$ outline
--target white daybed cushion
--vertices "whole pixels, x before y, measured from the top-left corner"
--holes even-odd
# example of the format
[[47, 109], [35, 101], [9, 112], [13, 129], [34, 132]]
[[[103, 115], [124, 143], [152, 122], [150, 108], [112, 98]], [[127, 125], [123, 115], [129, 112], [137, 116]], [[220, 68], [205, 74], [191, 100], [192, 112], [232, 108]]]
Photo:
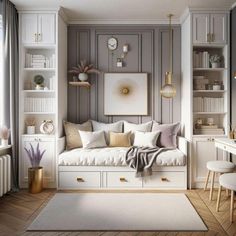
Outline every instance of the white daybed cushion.
[[[126, 166], [125, 157], [126, 151], [130, 148], [122, 147], [108, 147], [104, 148], [86, 149], [79, 148], [64, 152], [59, 155], [59, 165], [83, 166]], [[157, 158], [156, 163], [159, 166], [184, 166], [186, 162], [185, 155], [178, 149], [173, 149], [175, 150], [170, 150], [162, 152]]]

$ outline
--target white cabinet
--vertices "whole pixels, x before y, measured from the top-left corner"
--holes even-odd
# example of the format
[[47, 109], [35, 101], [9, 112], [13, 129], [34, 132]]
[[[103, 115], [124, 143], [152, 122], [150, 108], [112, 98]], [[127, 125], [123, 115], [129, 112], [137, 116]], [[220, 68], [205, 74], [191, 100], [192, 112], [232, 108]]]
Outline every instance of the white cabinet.
[[216, 149], [214, 141], [214, 137], [201, 137], [193, 138], [193, 153], [191, 162], [192, 168], [192, 174], [193, 174], [192, 178], [194, 187], [201, 187], [201, 184], [203, 184], [205, 180], [207, 172], [206, 163], [209, 161], [219, 160], [223, 160], [223, 152], [220, 150]]
[[30, 137], [24, 136], [22, 137], [21, 156], [21, 177], [20, 181], [21, 183], [21, 187], [27, 187], [28, 175], [28, 168], [31, 167], [30, 161], [24, 148], [30, 149], [30, 143], [35, 149], [37, 145], [39, 142], [39, 147], [41, 151], [46, 150], [44, 154], [40, 163], [40, 167], [41, 165], [43, 167], [44, 185], [45, 188], [54, 187], [56, 187], [56, 163], [55, 146], [55, 142], [54, 137], [44, 138], [46, 137], [36, 137], [38, 136]]
[[55, 44], [55, 33], [56, 25], [55, 14], [51, 13], [38, 14], [30, 13], [23, 13], [25, 14], [21, 14], [21, 21], [22, 43], [25, 44]]
[[193, 14], [193, 43], [208, 43], [209, 33], [209, 14], [202, 14], [198, 13], [200, 14]]
[[227, 14], [223, 13], [193, 13], [193, 19], [192, 17], [193, 23], [193, 28], [192, 26], [193, 32], [192, 31], [193, 39], [193, 44], [204, 44], [208, 43], [215, 44], [222, 44], [227, 43], [227, 39], [226, 35], [227, 31]]

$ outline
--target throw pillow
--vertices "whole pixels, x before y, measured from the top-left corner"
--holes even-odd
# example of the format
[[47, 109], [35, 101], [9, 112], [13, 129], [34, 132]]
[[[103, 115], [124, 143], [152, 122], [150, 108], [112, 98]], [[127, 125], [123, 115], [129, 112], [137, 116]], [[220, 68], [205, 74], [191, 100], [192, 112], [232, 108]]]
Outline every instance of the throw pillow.
[[97, 131], [93, 132], [83, 131], [78, 131], [80, 135], [82, 141], [83, 147], [83, 148], [87, 149], [94, 148], [107, 147], [104, 134], [104, 131]]
[[158, 137], [160, 133], [161, 132], [147, 132], [135, 131], [134, 146], [147, 147], [153, 148], [156, 147]]
[[110, 132], [110, 138], [109, 136], [110, 141], [110, 145], [108, 146], [115, 147], [129, 147], [131, 146], [130, 135], [131, 137], [131, 132], [124, 133], [120, 133]]
[[177, 135], [180, 128], [180, 123], [168, 124], [159, 124], [154, 122], [153, 124], [152, 131], [156, 131], [160, 132], [160, 135], [157, 141], [157, 146], [161, 147], [165, 147], [176, 148], [177, 144], [176, 142], [177, 138]]
[[105, 136], [107, 144], [109, 145], [109, 132], [116, 132], [121, 133], [123, 130], [123, 121], [119, 121], [114, 123], [108, 123], [96, 122], [98, 121], [91, 120], [93, 129], [93, 131], [103, 131], [105, 132]]
[[78, 148], [82, 147], [82, 144], [80, 135], [78, 131], [78, 130], [85, 131], [92, 131], [92, 125], [90, 121], [88, 121], [82, 124], [78, 124], [72, 123], [65, 121], [63, 121], [66, 138], [66, 149], [69, 150], [76, 148]]
[[124, 121], [124, 132], [132, 131], [131, 132], [131, 144], [133, 144], [134, 140], [134, 135], [135, 131], [150, 132], [152, 127], [152, 121], [146, 123], [140, 124], [128, 123], [130, 122]]

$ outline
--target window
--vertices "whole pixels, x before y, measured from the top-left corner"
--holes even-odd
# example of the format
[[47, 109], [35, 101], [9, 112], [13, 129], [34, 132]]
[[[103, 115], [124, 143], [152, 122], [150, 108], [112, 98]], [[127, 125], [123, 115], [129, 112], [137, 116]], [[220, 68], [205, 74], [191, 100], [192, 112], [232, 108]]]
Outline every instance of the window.
[[2, 23], [2, 18], [0, 14], [0, 126], [3, 125], [3, 108], [4, 104], [3, 97], [3, 41], [1, 40], [3, 40], [2, 36], [3, 38]]

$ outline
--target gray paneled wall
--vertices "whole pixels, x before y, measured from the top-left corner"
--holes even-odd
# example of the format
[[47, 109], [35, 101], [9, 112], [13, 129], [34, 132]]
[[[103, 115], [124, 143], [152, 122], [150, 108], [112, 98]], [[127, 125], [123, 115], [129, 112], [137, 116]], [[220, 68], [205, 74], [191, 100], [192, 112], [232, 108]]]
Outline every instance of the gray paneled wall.
[[[181, 35], [179, 26], [173, 26], [173, 63], [174, 83], [177, 89], [177, 96], [172, 100], [164, 99], [160, 97], [160, 89], [164, 82], [164, 77], [165, 71], [169, 70], [169, 32], [167, 26], [88, 26], [70, 25], [68, 29], [68, 67], [76, 66], [81, 59], [86, 59], [93, 64], [103, 72], [144, 72], [148, 73], [148, 90], [149, 114], [146, 116], [104, 116], [104, 90], [103, 75], [90, 75], [90, 81], [92, 85], [90, 89], [69, 86], [68, 90], [68, 120], [72, 122], [82, 122], [88, 119], [93, 119], [104, 122], [113, 122], [122, 119], [137, 123], [145, 122], [153, 119], [163, 123], [168, 123], [180, 121], [180, 85], [181, 81], [180, 66], [181, 59], [180, 50], [180, 45]], [[121, 56], [122, 51], [122, 47], [126, 42], [129, 46], [129, 52], [125, 60], [125, 67], [121, 68], [116, 68], [116, 58]], [[118, 38], [118, 48], [113, 53], [107, 49], [107, 39], [112, 36]]]

